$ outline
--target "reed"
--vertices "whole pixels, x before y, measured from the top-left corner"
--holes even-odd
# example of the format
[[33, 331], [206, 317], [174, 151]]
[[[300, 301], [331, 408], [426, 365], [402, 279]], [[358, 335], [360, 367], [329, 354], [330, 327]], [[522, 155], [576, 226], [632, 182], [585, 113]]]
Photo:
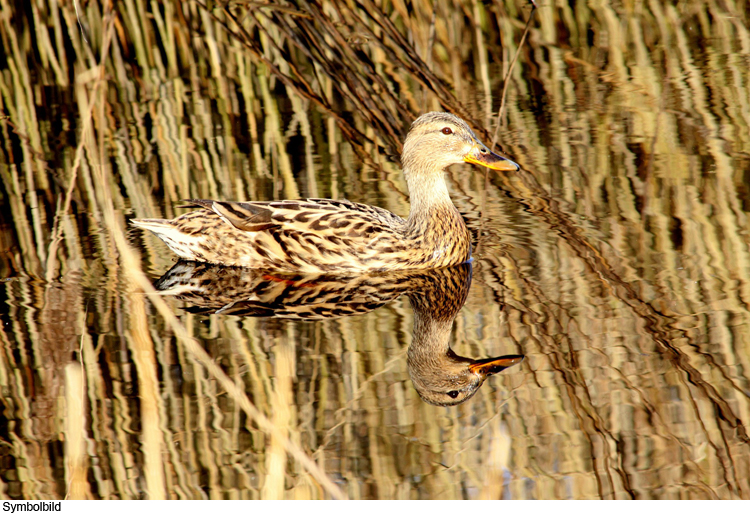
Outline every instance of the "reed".
[[[750, 8], [746, 1], [540, 4], [520, 45], [530, 8], [525, 2], [313, 1], [268, 5], [255, 2], [87, 2], [32, 1], [25, 9], [1, 0], [0, 115], [0, 292], [0, 347], [2, 498], [749, 498], [750, 278], [748, 173], [750, 169]], [[427, 407], [410, 387], [404, 358], [414, 318], [405, 298], [362, 317], [316, 322], [257, 320], [188, 314], [178, 302], [155, 295], [149, 281], [170, 268], [172, 257], [160, 241], [128, 230], [129, 217], [174, 217], [183, 197], [267, 200], [317, 195], [368, 202], [406, 215], [408, 203], [396, 160], [405, 130], [415, 115], [441, 108], [464, 116], [484, 139], [494, 138], [526, 170], [510, 177], [455, 169], [450, 180], [454, 200], [477, 237], [473, 290], [454, 327], [454, 351], [472, 358], [524, 352], [525, 363], [490, 380], [476, 397], [457, 409]]]

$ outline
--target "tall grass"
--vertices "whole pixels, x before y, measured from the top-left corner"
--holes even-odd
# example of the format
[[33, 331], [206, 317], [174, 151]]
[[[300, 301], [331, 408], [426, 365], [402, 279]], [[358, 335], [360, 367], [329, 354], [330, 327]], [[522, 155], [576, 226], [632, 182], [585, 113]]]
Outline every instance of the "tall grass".
[[[515, 67], [510, 71], [530, 9], [524, 2], [299, 2], [271, 6], [252, 2], [79, 2], [36, 0], [22, 5], [0, 0], [0, 178], [0, 267], [4, 307], [0, 312], [3, 498], [326, 498], [749, 498], [749, 313], [750, 37], [746, 1], [540, 4]], [[332, 321], [300, 322], [193, 315], [180, 311], [178, 303], [152, 295], [149, 281], [170, 268], [172, 257], [160, 241], [128, 230], [127, 218], [177, 216], [179, 200], [189, 197], [263, 200], [317, 195], [373, 203], [405, 215], [409, 206], [396, 159], [408, 124], [417, 114], [443, 108], [463, 116], [488, 142], [499, 123], [498, 146], [525, 168], [519, 175], [480, 174], [456, 167], [450, 181], [454, 199], [477, 238], [475, 285], [454, 329], [456, 353], [477, 357], [524, 352], [524, 367], [501, 374], [464, 406], [448, 410], [424, 405], [409, 384], [404, 357], [413, 318], [405, 299], [365, 316]], [[507, 100], [498, 122], [503, 89]]]

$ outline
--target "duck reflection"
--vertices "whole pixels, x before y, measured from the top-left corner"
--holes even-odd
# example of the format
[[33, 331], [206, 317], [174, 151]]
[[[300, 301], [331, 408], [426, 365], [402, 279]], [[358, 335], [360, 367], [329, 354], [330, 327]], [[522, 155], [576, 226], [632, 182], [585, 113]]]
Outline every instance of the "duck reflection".
[[440, 269], [420, 276], [419, 285], [407, 294], [415, 314], [413, 337], [407, 353], [407, 362], [410, 376], [417, 392], [425, 402], [435, 405], [445, 406], [461, 404], [473, 396], [489, 375], [499, 372], [522, 361], [523, 356], [511, 355], [480, 360], [475, 360], [455, 354], [450, 347], [451, 332], [454, 320], [466, 301], [471, 282], [472, 264], [464, 264], [456, 267]]
[[467, 298], [472, 276], [471, 263], [441, 269], [352, 276], [335, 276], [280, 274], [251, 269], [216, 266], [203, 263], [180, 261], [155, 283], [155, 288], [190, 304], [185, 309], [193, 313], [218, 313], [227, 315], [316, 320], [363, 314], [371, 311], [406, 294], [414, 310], [414, 327], [412, 341], [407, 352], [408, 371], [415, 389], [425, 402], [441, 406], [457, 405], [471, 398], [488, 377], [522, 361], [524, 356], [514, 355], [478, 360], [457, 355], [450, 347], [451, 332], [454, 320]]

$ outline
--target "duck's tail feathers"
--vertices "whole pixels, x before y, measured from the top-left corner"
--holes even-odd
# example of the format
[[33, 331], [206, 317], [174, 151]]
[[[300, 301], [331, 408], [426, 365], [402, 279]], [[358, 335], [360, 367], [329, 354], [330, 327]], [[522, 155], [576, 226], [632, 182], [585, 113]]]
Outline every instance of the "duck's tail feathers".
[[168, 245], [167, 246], [180, 257], [189, 260], [203, 260], [198, 256], [201, 254], [203, 237], [185, 233], [168, 220], [160, 219], [132, 219], [131, 223], [135, 226], [152, 232]]
[[149, 230], [156, 233], [165, 232], [174, 230], [174, 228], [168, 220], [160, 219], [131, 219], [130, 221], [132, 225], [139, 228]]

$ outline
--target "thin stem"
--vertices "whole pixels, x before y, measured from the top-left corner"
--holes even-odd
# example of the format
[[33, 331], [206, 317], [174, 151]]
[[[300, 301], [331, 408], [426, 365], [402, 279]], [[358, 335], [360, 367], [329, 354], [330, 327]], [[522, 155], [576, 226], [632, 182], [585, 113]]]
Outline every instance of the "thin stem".
[[497, 121], [493, 136], [492, 146], [494, 147], [497, 143], [498, 136], [500, 125], [505, 108], [507, 91], [508, 87], [508, 82], [521, 51], [523, 47], [528, 34], [530, 30], [530, 26], [537, 8], [536, 4], [534, 0], [530, 0], [532, 4], [532, 10], [528, 19], [518, 47], [511, 62], [510, 66], [503, 81], [503, 89], [501, 95], [501, 103], [499, 108]]

